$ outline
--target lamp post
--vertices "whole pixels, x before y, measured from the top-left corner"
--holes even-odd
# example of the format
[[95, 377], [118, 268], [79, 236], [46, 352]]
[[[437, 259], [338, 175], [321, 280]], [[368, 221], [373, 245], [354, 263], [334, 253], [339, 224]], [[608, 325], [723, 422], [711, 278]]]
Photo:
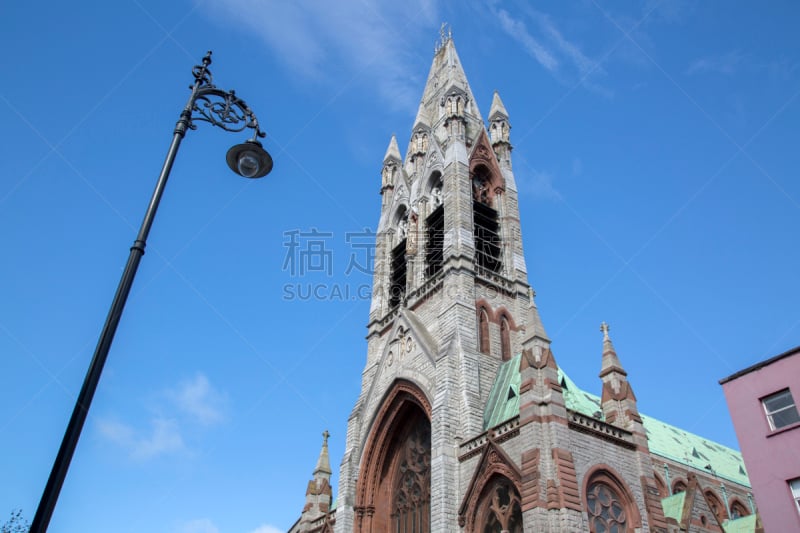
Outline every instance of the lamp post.
[[121, 278], [79, 395], [30, 529], [30, 533], [45, 533], [49, 523], [74, 452], [131, 287], [142, 256], [145, 251], [146, 241], [170, 172], [180, 144], [188, 129], [196, 129], [195, 120], [208, 122], [227, 131], [239, 132], [249, 128], [254, 130], [253, 138], [230, 148], [226, 156], [227, 165], [236, 173], [247, 178], [259, 178], [269, 174], [273, 165], [272, 158], [257, 139], [265, 137], [258, 124], [256, 116], [243, 100], [236, 96], [233, 90], [227, 92], [217, 88], [212, 81], [212, 75], [208, 68], [211, 63], [211, 51], [204, 56], [201, 64], [193, 67], [194, 82], [188, 102], [180, 114], [166, 158], [137, 236], [134, 242], [124, 271]]

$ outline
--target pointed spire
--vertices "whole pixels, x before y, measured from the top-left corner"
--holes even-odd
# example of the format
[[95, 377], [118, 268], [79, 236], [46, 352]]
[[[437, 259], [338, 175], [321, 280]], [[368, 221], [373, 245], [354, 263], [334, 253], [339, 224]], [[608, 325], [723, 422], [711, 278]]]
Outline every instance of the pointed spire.
[[[448, 94], [455, 92], [465, 95], [469, 105], [469, 113], [482, 123], [482, 119], [480, 115], [460, 60], [456, 51], [452, 34], [443, 34], [443, 42], [437, 47], [429, 73], [421, 102], [420, 109], [424, 108], [427, 114], [428, 120], [441, 116], [439, 107], [444, 105], [444, 97]], [[428, 122], [430, 126], [435, 125]]]
[[385, 154], [383, 161], [385, 163], [390, 160], [395, 160], [398, 162], [402, 161], [396, 137], [393, 133], [390, 142]]
[[326, 429], [322, 434], [323, 438], [323, 443], [319, 458], [318, 459], [316, 467], [313, 473], [314, 477], [316, 478], [318, 474], [323, 473], [330, 475], [332, 473], [330, 465], [328, 447], [328, 439], [330, 435]]
[[603, 383], [601, 402], [604, 415], [607, 422], [625, 427], [634, 432], [645, 446], [647, 439], [638, 411], [635, 394], [627, 378], [627, 373], [622, 366], [617, 355], [609, 335], [609, 325], [603, 321], [599, 330], [603, 333], [603, 349], [601, 371], [599, 375]]
[[603, 334], [603, 347], [601, 371], [599, 377], [602, 377], [612, 372], [617, 372], [623, 376], [627, 376], [626, 372], [623, 368], [616, 353], [608, 333], [610, 328], [606, 322], [601, 323], [600, 330]]
[[488, 118], [490, 121], [494, 120], [498, 118], [507, 119], [509, 118], [508, 113], [501, 99], [497, 90], [495, 90], [492, 101]]
[[530, 305], [527, 312], [526, 329], [525, 337], [523, 341], [523, 347], [528, 347], [527, 345], [537, 339], [549, 345], [550, 340], [547, 335], [540, 317], [535, 301], [535, 292], [532, 287], [529, 290]]

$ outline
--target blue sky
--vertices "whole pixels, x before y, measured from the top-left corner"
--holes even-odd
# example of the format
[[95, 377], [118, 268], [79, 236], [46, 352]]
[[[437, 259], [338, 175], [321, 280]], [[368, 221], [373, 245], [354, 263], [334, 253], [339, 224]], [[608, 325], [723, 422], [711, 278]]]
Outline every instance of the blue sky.
[[[375, 227], [378, 219], [381, 158], [394, 132], [404, 153], [442, 21], [448, 21], [479, 108], [487, 114], [493, 90], [499, 90], [510, 116], [526, 258], [539, 309], [559, 363], [582, 388], [599, 394], [600, 322], [605, 320], [644, 413], [738, 448], [718, 379], [800, 343], [799, 209], [800, 53], [796, 33], [799, 11], [795, 3], [650, 2], [447, 2], [412, 0], [401, 7], [366, 1], [330, 2], [181, 1], [124, 0], [120, 2], [5, 3], [0, 20], [0, 44], [5, 53], [0, 80], [0, 234], [5, 254], [0, 266], [0, 432], [0, 514], [19, 508], [32, 518], [124, 264], [192, 81], [191, 68], [212, 48], [214, 83], [245, 98], [261, 121], [276, 168], [265, 180], [248, 181], [229, 173], [223, 158], [228, 147], [246, 138], [201, 123], [184, 141], [50, 528], [54, 532], [267, 533], [288, 528], [299, 515], [326, 428], [336, 482], [349, 413], [359, 393], [369, 301], [358, 297], [372, 277], [347, 266], [364, 252], [353, 235]], [[287, 257], [290, 233], [325, 233], [326, 268], [301, 272]], [[319, 298], [289, 297], [315, 287]]]

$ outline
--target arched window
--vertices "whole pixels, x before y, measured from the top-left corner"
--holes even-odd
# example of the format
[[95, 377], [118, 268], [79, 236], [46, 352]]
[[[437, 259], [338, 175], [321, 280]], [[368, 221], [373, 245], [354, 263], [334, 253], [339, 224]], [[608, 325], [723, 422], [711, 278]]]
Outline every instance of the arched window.
[[516, 488], [507, 478], [498, 475], [494, 477], [484, 490], [478, 509], [475, 531], [479, 533], [523, 533], [523, 526], [521, 508], [521, 498]]
[[503, 315], [500, 321], [501, 347], [501, 356], [503, 361], [508, 361], [511, 357], [511, 351], [510, 330], [509, 323], [507, 317]]
[[730, 511], [731, 519], [735, 519], [750, 515], [750, 513], [744, 504], [737, 500], [734, 500], [730, 506]]
[[625, 505], [620, 496], [610, 485], [602, 482], [594, 482], [589, 487], [587, 495], [587, 510], [589, 517], [589, 527], [591, 533], [624, 533], [627, 529], [627, 517]]
[[654, 477], [656, 482], [657, 490], [658, 488], [660, 498], [665, 498], [669, 496], [668, 490], [666, 484], [658, 474], [654, 472]]
[[489, 320], [488, 315], [485, 308], [479, 308], [479, 348], [482, 354], [490, 354], [490, 343]]
[[685, 483], [680, 480], [674, 481], [672, 493], [675, 494], [682, 492], [685, 492], [687, 487]]
[[725, 520], [726, 516], [725, 508], [721, 501], [712, 490], [708, 490], [703, 494], [705, 494], [705, 498], [710, 509], [720, 523], [721, 523]]
[[585, 508], [587, 509], [589, 533], [627, 533], [641, 527], [641, 518], [636, 505], [626, 487], [608, 467], [600, 467], [597, 471], [587, 476], [585, 488]]

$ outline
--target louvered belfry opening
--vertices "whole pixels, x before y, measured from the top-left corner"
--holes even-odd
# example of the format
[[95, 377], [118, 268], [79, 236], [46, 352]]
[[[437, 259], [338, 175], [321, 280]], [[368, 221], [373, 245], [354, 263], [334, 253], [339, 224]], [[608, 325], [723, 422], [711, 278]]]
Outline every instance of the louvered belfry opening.
[[425, 259], [426, 265], [426, 276], [430, 278], [434, 277], [442, 270], [443, 260], [444, 230], [444, 206], [440, 205], [427, 217], [426, 224], [427, 231], [426, 240], [426, 255]]
[[471, 174], [473, 194], [473, 212], [475, 251], [475, 264], [479, 267], [494, 272], [500, 272], [502, 266], [501, 259], [501, 240], [499, 231], [498, 214], [492, 207], [493, 198], [491, 193], [492, 175], [491, 171], [483, 165], [478, 165]]
[[391, 277], [389, 301], [390, 308], [396, 307], [402, 300], [405, 294], [406, 288], [406, 245], [407, 241], [404, 239], [391, 251]]
[[473, 208], [475, 248], [475, 261], [478, 266], [493, 272], [500, 272], [502, 264], [500, 259], [501, 247], [501, 242], [499, 232], [498, 214], [493, 208], [486, 204], [478, 201], [473, 201]]

